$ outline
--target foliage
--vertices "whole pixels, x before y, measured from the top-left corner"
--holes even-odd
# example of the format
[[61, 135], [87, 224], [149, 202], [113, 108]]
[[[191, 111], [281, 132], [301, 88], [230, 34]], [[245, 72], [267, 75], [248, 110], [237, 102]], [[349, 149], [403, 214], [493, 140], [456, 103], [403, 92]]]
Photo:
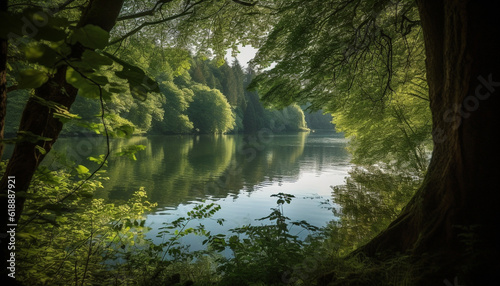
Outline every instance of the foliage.
[[224, 234], [212, 235], [206, 241], [214, 250], [222, 251], [229, 247], [234, 255], [230, 258], [222, 258], [218, 271], [225, 273], [218, 285], [249, 285], [255, 283], [264, 283], [268, 285], [281, 284], [284, 273], [290, 272], [295, 263], [304, 260], [306, 256], [305, 247], [307, 243], [299, 239], [299, 235], [290, 233], [292, 228], [296, 226], [313, 233], [320, 229], [304, 221], [296, 221], [290, 222], [290, 218], [286, 217], [284, 213], [284, 203], [289, 204], [294, 196], [289, 194], [279, 193], [270, 196], [277, 197], [277, 207], [271, 209], [271, 214], [257, 220], [261, 221], [268, 220], [273, 223], [259, 226], [249, 225], [230, 230], [234, 235], [229, 236]]
[[[79, 285], [112, 284], [115, 279], [114, 275], [122, 275], [119, 270], [114, 269], [112, 261], [119, 261], [125, 256], [137, 251], [145, 241], [144, 233], [148, 228], [144, 226], [144, 213], [152, 209], [155, 205], [147, 202], [144, 189], [138, 190], [126, 203], [117, 205], [93, 197], [95, 192], [102, 186], [100, 177], [85, 181], [81, 188], [75, 188], [82, 182], [74, 179], [74, 176], [87, 176], [89, 170], [81, 165], [75, 168], [75, 175], [62, 171], [54, 172], [42, 167], [37, 172], [36, 177], [33, 181], [26, 203], [26, 209], [21, 219], [22, 227], [18, 229], [16, 245], [16, 258], [23, 267], [17, 279], [25, 285]], [[120, 278], [123, 283], [135, 279], [131, 273]]]
[[[422, 175], [426, 170], [430, 123], [427, 90], [422, 66], [423, 42], [413, 1], [306, 1], [302, 0], [245, 2], [239, 1], [135, 1], [127, 2], [116, 29], [111, 34], [95, 25], [75, 25], [81, 16], [80, 7], [51, 15], [34, 36], [15, 39], [19, 45], [9, 52], [12, 59], [16, 59], [8, 79], [20, 89], [35, 89], [50, 81], [59, 67], [65, 66], [66, 81], [79, 91], [72, 115], [66, 108], [58, 114], [61, 119], [103, 134], [105, 123], [111, 136], [129, 136], [135, 133], [187, 133], [193, 130], [203, 133], [224, 133], [233, 130], [255, 132], [267, 127], [274, 132], [307, 130], [304, 113], [294, 102], [312, 105], [312, 109], [324, 108], [333, 114], [338, 127], [351, 138], [354, 162], [369, 165], [381, 162], [390, 167], [410, 167], [413, 174]], [[178, 238], [191, 234], [203, 235], [214, 249], [232, 249], [234, 258], [220, 260], [221, 284], [280, 283], [283, 273], [293, 271], [293, 262], [305, 260], [307, 243], [290, 233], [291, 226], [296, 225], [310, 231], [318, 230], [306, 222], [288, 222], [283, 207], [292, 197], [279, 193], [277, 205], [265, 219], [275, 224], [232, 229], [234, 236], [212, 235], [202, 227], [186, 228], [191, 220], [212, 216], [217, 209], [214, 205], [200, 206], [186, 217], [175, 221], [165, 229], [181, 228], [163, 244], [154, 246], [143, 238], [144, 222], [142, 214], [153, 206], [145, 201], [145, 192], [141, 189], [126, 205], [116, 206], [91, 197], [101, 185], [97, 180], [88, 181], [75, 193], [76, 184], [71, 175], [62, 171], [55, 173], [41, 167], [32, 185], [23, 219], [28, 223], [20, 233], [20, 260], [30, 269], [22, 279], [27, 284], [111, 284], [113, 279], [125, 283], [135, 283], [139, 274], [150, 274], [144, 283], [170, 280], [183, 263], [197, 256], [184, 252], [178, 242]], [[392, 218], [407, 200], [390, 201], [395, 194], [410, 195], [416, 181], [406, 174], [389, 175], [384, 171], [370, 169], [366, 172], [359, 169], [352, 172], [346, 186], [334, 189], [338, 202], [343, 206], [340, 227], [332, 227], [334, 240], [363, 242], [388, 224], [382, 215]], [[231, 67], [219, 56], [238, 39], [243, 43], [259, 43], [265, 37], [266, 41], [256, 62], [263, 68], [276, 61], [276, 68], [259, 73], [252, 86], [259, 88], [259, 94], [244, 89], [254, 75], [251, 70], [244, 74], [236, 61]], [[18, 4], [9, 14], [2, 14], [1, 37], [10, 32], [22, 35], [23, 19], [37, 19], [37, 13]], [[201, 55], [210, 57], [209, 45], [218, 56], [212, 60], [191, 59], [187, 50], [178, 47], [194, 42]], [[71, 170], [73, 176], [83, 178], [90, 170], [80, 165]], [[119, 154], [133, 158], [141, 146], [123, 148]], [[260, 103], [261, 96], [284, 109], [278, 110], [267, 109]], [[21, 112], [24, 99], [20, 96], [9, 102]], [[60, 108], [57, 104], [32, 97], [52, 109]], [[99, 123], [97, 116], [102, 106], [108, 112]], [[345, 246], [337, 253], [346, 253], [351, 249]], [[197, 170], [179, 168], [178, 173]], [[277, 23], [266, 38], [269, 26]], [[380, 204], [383, 208], [373, 208], [373, 202]], [[165, 261], [166, 253], [174, 261]], [[71, 51], [77, 45], [80, 51]], [[39, 1], [32, 1], [35, 8]]]
[[27, 100], [29, 97], [29, 92], [26, 90], [18, 90], [10, 93], [7, 99], [7, 114], [5, 124], [5, 133], [15, 134], [17, 132], [20, 119], [23, 110]]
[[[172, 274], [180, 275], [184, 279], [190, 276], [198, 280], [203, 279], [210, 281], [216, 281], [217, 277], [216, 273], [210, 270], [201, 277], [185, 270], [207, 262], [207, 268], [211, 269], [212, 261], [203, 255], [205, 251], [197, 252], [190, 252], [187, 246], [181, 244], [180, 240], [184, 237], [190, 235], [195, 235], [207, 237], [211, 235], [201, 223], [195, 227], [187, 227], [193, 221], [212, 217], [221, 207], [214, 203], [204, 204], [202, 203], [195, 206], [192, 210], [188, 212], [186, 217], [180, 217], [170, 222], [165, 222], [163, 227], [161, 227], [157, 237], [163, 238], [163, 242], [159, 243], [155, 245], [151, 244], [145, 252], [151, 263], [144, 268], [143, 277], [145, 277], [145, 281], [148, 285], [164, 283], [172, 278]], [[223, 218], [217, 222], [222, 224]]]
[[311, 1], [295, 0], [286, 2], [279, 10], [279, 20], [260, 49], [255, 62], [265, 67], [274, 62], [275, 66], [258, 74], [250, 87], [258, 90], [264, 100], [279, 106], [286, 106], [294, 102], [307, 105], [313, 110], [322, 109], [332, 114], [338, 130], [344, 132], [351, 140], [351, 150], [354, 162], [360, 164], [392, 163], [396, 166], [410, 166], [415, 173], [423, 174], [427, 167], [428, 151], [430, 146], [431, 120], [425, 75], [423, 38], [419, 23], [418, 14], [414, 1], [350, 1], [346, 2], [332, 1]]
[[308, 128], [313, 129], [325, 129], [335, 130], [335, 125], [332, 123], [333, 119], [332, 115], [328, 113], [326, 113], [321, 110], [315, 111], [316, 112], [311, 112], [307, 110], [307, 107], [303, 106], [305, 119], [307, 123]]
[[332, 188], [334, 201], [340, 206], [333, 212], [341, 219], [337, 222], [332, 222], [330, 228], [330, 243], [337, 246], [332, 247], [340, 257], [348, 254], [359, 246], [364, 244], [388, 226], [400, 213], [422, 182], [422, 177], [413, 176], [399, 169], [388, 170], [375, 167], [357, 167], [350, 171], [350, 176], [346, 180], [346, 184]]
[[[65, 119], [64, 131], [72, 135], [90, 131], [103, 134], [103, 127], [100, 117], [101, 104], [98, 99], [102, 95], [106, 112], [111, 114], [106, 116], [108, 127], [113, 135], [120, 134], [130, 135], [130, 131], [135, 134], [168, 134], [191, 133], [196, 127], [203, 132], [212, 133], [216, 129], [234, 132], [255, 132], [263, 128], [271, 128], [274, 132], [307, 130], [306, 124], [300, 111], [293, 106], [281, 111], [269, 109], [264, 110], [257, 94], [244, 90], [253, 72], [250, 68], [245, 74], [236, 59], [230, 67], [227, 63], [220, 65], [217, 60], [203, 60], [199, 57], [192, 58], [187, 51], [179, 48], [162, 47], [150, 40], [134, 37], [127, 40], [128, 45], [112, 54], [86, 50], [81, 62], [73, 62], [66, 78], [71, 84], [80, 89], [80, 93], [72, 107], [73, 118]], [[224, 113], [213, 120], [221, 120], [216, 128], [213, 126], [206, 130], [194, 126], [187, 109], [193, 104], [195, 109], [201, 108], [199, 103], [192, 103], [199, 86], [196, 82], [221, 92], [231, 106], [235, 123], [231, 126], [230, 122], [222, 122], [230, 116]], [[45, 64], [45, 57], [39, 55], [45, 53], [48, 59], [52, 48], [34, 43], [26, 49], [31, 61], [41, 61]], [[139, 80], [141, 75], [152, 91], [158, 92], [147, 97]], [[220, 106], [220, 97], [214, 96], [205, 103]], [[22, 107], [21, 96], [15, 101], [20, 113]], [[17, 120], [8, 120], [8, 129], [15, 130], [13, 126]], [[258, 117], [251, 113], [252, 106], [260, 111]], [[29, 66], [21, 64], [18, 72]], [[122, 87], [133, 84], [129, 89]], [[205, 121], [197, 119], [199, 124]], [[16, 78], [16, 72], [11, 77]], [[191, 113], [196, 119], [196, 113]], [[156, 80], [153, 85], [152, 78]], [[123, 130], [117, 132], [113, 129]], [[245, 120], [245, 114], [249, 115]]]
[[268, 128], [276, 132], [283, 131], [293, 132], [304, 131], [309, 131], [305, 120], [305, 116], [303, 111], [297, 104], [293, 104], [280, 110], [266, 109], [265, 112], [265, 117], [268, 122]]
[[164, 97], [162, 104], [165, 114], [163, 121], [153, 125], [153, 132], [157, 132], [162, 134], [171, 133], [190, 133], [194, 127], [193, 122], [188, 118], [187, 111], [189, 105], [193, 100], [194, 94], [192, 90], [187, 88], [180, 88], [171, 82], [161, 82], [160, 88]]
[[[355, 99], [341, 110], [333, 112], [334, 120], [338, 131], [344, 132], [347, 137], [351, 138], [350, 150], [353, 155], [353, 163], [364, 165], [369, 165], [378, 163], [411, 170], [415, 175], [422, 176], [426, 171], [429, 159], [429, 151], [432, 147], [431, 136], [431, 116], [428, 101], [407, 94], [411, 92], [416, 93], [420, 91], [421, 97], [427, 97], [427, 91], [425, 82], [419, 81], [420, 86], [412, 82], [400, 86], [400, 92], [390, 100], [385, 103], [384, 107], [377, 108], [370, 102]], [[357, 97], [353, 94], [352, 99]]]
[[199, 85], [193, 86], [194, 97], [192, 102], [187, 111], [189, 117], [193, 123], [194, 128], [201, 133], [225, 133], [233, 128], [235, 120], [231, 107], [224, 96], [220, 91]]
[[[292, 202], [293, 196], [281, 193], [274, 195], [277, 205], [269, 215], [258, 220], [270, 222], [262, 225], [248, 225], [231, 230], [232, 234], [214, 234], [206, 230], [202, 224], [192, 225], [196, 220], [213, 217], [220, 207], [216, 204], [199, 204], [185, 216], [165, 223], [159, 234], [165, 242], [156, 244], [144, 239], [144, 234], [148, 229], [144, 224], [143, 212], [154, 206], [145, 201], [145, 191], [140, 189], [126, 205], [114, 205], [92, 198], [92, 192], [101, 185], [97, 180], [90, 181], [84, 188], [61, 203], [55, 203], [70, 192], [78, 181], [71, 181], [69, 174], [51, 172], [41, 168], [35, 182], [37, 190], [28, 202], [28, 210], [42, 210], [38, 217], [21, 232], [24, 259], [28, 260], [24, 269], [35, 269], [26, 273], [30, 286], [42, 282], [57, 285], [72, 283], [77, 279], [85, 285], [95, 283], [133, 283], [141, 285], [163, 285], [176, 282], [224, 285], [282, 285], [286, 283], [294, 285], [311, 285], [319, 275], [334, 269], [338, 279], [347, 285], [355, 285], [361, 281], [387, 281], [386, 285], [395, 285], [408, 279], [410, 263], [403, 257], [396, 258], [382, 266], [392, 271], [388, 277], [381, 277], [377, 270], [381, 266], [360, 258], [340, 259], [386, 226], [391, 219], [395, 217], [419, 182], [413, 178], [375, 169], [353, 171], [345, 186], [334, 188], [335, 201], [342, 207], [338, 213], [340, 221], [321, 231], [305, 221], [291, 221], [285, 214], [287, 204]], [[187, 235], [197, 235], [205, 237], [210, 249], [192, 252], [180, 240]], [[89, 170], [79, 165], [75, 170], [75, 175], [85, 176]], [[226, 249], [231, 250], [232, 256], [227, 258], [215, 253]], [[305, 240], [301, 240], [298, 234], [304, 230], [312, 234]], [[43, 234], [43, 240], [31, 233]], [[26, 217], [31, 217], [35, 212], [26, 212]], [[220, 224], [224, 223], [224, 219], [217, 219]]]

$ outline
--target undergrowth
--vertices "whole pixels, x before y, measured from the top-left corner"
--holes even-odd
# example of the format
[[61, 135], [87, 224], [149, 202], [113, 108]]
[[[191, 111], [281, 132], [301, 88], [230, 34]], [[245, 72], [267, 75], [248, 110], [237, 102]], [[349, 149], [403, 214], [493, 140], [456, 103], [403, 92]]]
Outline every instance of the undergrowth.
[[[214, 203], [206, 204], [200, 203], [184, 216], [173, 221], [165, 222], [159, 234], [163, 239], [163, 243], [155, 243], [147, 237], [146, 214], [154, 209], [155, 204], [148, 202], [145, 190], [141, 188], [126, 202], [111, 203], [101, 199], [96, 199], [94, 195], [102, 186], [105, 171], [101, 171], [75, 191], [89, 170], [79, 165], [70, 172], [50, 171], [43, 167], [39, 169], [30, 189], [18, 232], [19, 281], [24, 285], [291, 285], [412, 285], [415, 271], [408, 256], [400, 255], [382, 263], [359, 256], [347, 256], [358, 244], [360, 239], [365, 240], [379, 230], [368, 221], [358, 221], [356, 227], [349, 212], [366, 206], [361, 205], [344, 208], [341, 219], [323, 228], [319, 228], [304, 221], [293, 221], [285, 215], [286, 207], [295, 196], [283, 193], [271, 195], [276, 199], [276, 205], [268, 216], [258, 219], [261, 225], [247, 225], [232, 229], [226, 234], [213, 234], [201, 224], [193, 226], [199, 220], [213, 217], [221, 207]], [[206, 249], [192, 252], [180, 240], [187, 235], [203, 236]], [[356, 189], [351, 181], [344, 190], [337, 188], [334, 192], [342, 200], [347, 200], [346, 189]], [[364, 201], [372, 201], [376, 198], [386, 201], [390, 193], [376, 194], [372, 193], [373, 197]], [[299, 231], [308, 231], [307, 239], [299, 239]], [[379, 222], [378, 227], [384, 226], [385, 222]], [[219, 218], [218, 223], [223, 224], [224, 220]]]

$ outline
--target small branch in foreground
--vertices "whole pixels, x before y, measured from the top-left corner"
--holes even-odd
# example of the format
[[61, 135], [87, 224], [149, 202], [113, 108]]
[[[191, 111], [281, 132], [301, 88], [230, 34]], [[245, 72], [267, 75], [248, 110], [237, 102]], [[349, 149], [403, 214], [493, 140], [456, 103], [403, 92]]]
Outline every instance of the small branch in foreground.
[[242, 5], [251, 7], [256, 5], [259, 2], [254, 2], [252, 3], [246, 2], [239, 0], [231, 0], [234, 2]]
[[18, 88], [19, 90], [18, 85], [13, 85], [8, 87], [7, 86], [6, 92], [8, 93], [12, 91], [18, 90]]

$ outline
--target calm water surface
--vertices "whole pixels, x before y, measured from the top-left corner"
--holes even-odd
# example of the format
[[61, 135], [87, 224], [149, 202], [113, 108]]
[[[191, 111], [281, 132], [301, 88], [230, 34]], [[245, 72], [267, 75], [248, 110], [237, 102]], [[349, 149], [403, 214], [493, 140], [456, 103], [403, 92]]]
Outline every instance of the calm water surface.
[[[141, 144], [146, 146], [146, 150], [138, 153], [136, 162], [122, 157], [110, 159], [106, 174], [110, 179], [104, 182], [104, 189], [99, 196], [115, 200], [125, 200], [140, 187], [145, 187], [150, 201], [158, 203], [158, 208], [147, 216], [147, 223], [152, 229], [147, 235], [155, 240], [159, 228], [165, 222], [183, 216], [197, 204], [203, 202], [215, 202], [222, 206], [212, 219], [201, 221], [213, 233], [224, 233], [232, 228], [248, 224], [262, 224], [256, 219], [269, 215], [271, 208], [276, 206], [276, 198], [269, 196], [280, 192], [295, 195], [292, 203], [284, 208], [285, 215], [294, 220], [305, 220], [314, 225], [321, 226], [335, 218], [331, 209], [336, 206], [331, 199], [331, 186], [343, 184], [350, 168], [349, 156], [345, 148], [347, 143], [341, 134], [316, 132], [281, 135], [275, 135], [263, 133], [253, 136], [234, 135], [164, 136], [134, 137], [130, 139], [112, 140], [112, 150], [117, 150], [129, 144]], [[55, 147], [58, 152], [79, 163], [95, 169], [85, 158], [103, 153], [105, 143], [103, 139], [87, 138], [61, 138]], [[223, 227], [216, 223], [216, 218], [225, 218]], [[186, 243], [197, 244], [197, 239], [187, 238]], [[199, 222], [192, 222], [192, 227], [196, 226]]]

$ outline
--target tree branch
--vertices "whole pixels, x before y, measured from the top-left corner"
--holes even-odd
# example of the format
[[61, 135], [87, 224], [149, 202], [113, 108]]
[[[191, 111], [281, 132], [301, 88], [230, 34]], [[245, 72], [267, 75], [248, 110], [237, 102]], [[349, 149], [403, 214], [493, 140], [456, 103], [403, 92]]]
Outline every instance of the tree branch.
[[165, 18], [155, 21], [145, 22], [140, 25], [132, 30], [128, 32], [123, 36], [117, 39], [115, 39], [110, 42], [110, 45], [112, 45], [122, 41], [127, 38], [135, 34], [140, 31], [144, 27], [158, 24], [170, 21], [190, 14], [194, 13], [193, 11], [189, 11], [191, 10], [196, 6], [206, 1], [207, 0], [200, 0], [190, 5], [185, 7], [184, 11], [178, 14]]
[[13, 85], [6, 88], [6, 93], [8, 93], [12, 91], [18, 90], [18, 85]]
[[41, 9], [47, 9], [56, 13], [62, 10], [66, 9], [67, 6], [72, 3], [76, 1], [77, 0], [68, 0], [64, 2], [57, 6], [51, 7], [47, 6], [43, 6], [30, 3], [21, 3], [13, 4], [9, 5], [9, 8], [19, 6], [29, 6]]
[[188, 15], [193, 13], [192, 11], [186, 12], [188, 11], [185, 11], [181, 13], [167, 18], [155, 21], [147, 22], [145, 22], [140, 25], [127, 33], [123, 36], [117, 39], [111, 41], [109, 45], [112, 45], [122, 41], [129, 37], [138, 32], [143, 28], [147, 26], [158, 24], [179, 18], [183, 16]]
[[232, 0], [232, 1], [241, 5], [242, 5], [246, 6], [251, 7], [255, 6], [258, 2], [257, 1], [252, 3], [242, 1], [238, 0]]
[[174, 1], [172, 0], [158, 0], [152, 8], [148, 10], [132, 14], [128, 15], [125, 15], [118, 18], [117, 21], [122, 21], [131, 19], [138, 18], [146, 16], [151, 16], [160, 9], [164, 4]]

